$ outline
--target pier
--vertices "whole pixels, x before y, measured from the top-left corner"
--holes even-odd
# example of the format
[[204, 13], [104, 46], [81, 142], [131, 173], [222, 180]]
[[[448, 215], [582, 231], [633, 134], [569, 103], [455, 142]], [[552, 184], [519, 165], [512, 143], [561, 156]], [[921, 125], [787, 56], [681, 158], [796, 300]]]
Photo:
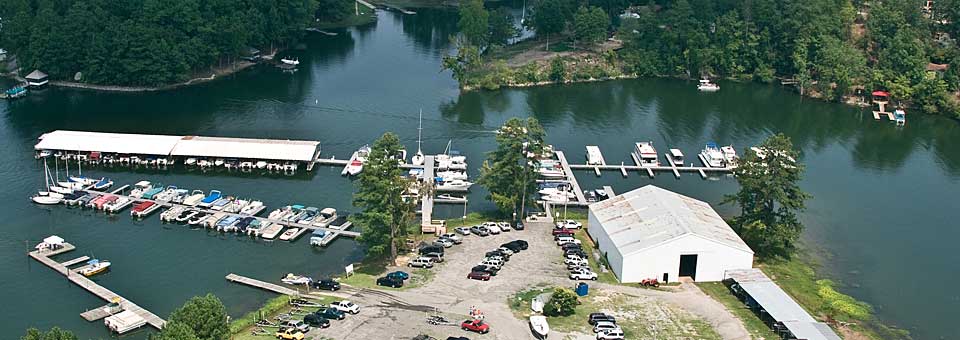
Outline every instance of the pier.
[[563, 151], [556, 151], [557, 158], [560, 162], [563, 169], [566, 180], [572, 185], [576, 199], [577, 203], [584, 204], [586, 203], [586, 199], [582, 190], [574, 174], [570, 165], [567, 160]]
[[[61, 248], [54, 250], [37, 250], [29, 252], [30, 257], [47, 266], [65, 276], [70, 281], [91, 293], [110, 303], [119, 301], [119, 308], [126, 311], [131, 311], [146, 321], [146, 323], [157, 329], [162, 329], [166, 322], [156, 315], [115, 293], [101, 286], [95, 282], [80, 274], [75, 273], [65, 265], [54, 260], [51, 257], [77, 249], [71, 244], [65, 242]], [[107, 311], [97, 311], [103, 308], [99, 308], [94, 310], [85, 312], [81, 315], [86, 319], [90, 321], [99, 319], [108, 316]], [[66, 263], [76, 261], [77, 259], [64, 262]]]
[[229, 273], [225, 278], [229, 281], [265, 290], [284, 295], [295, 296], [299, 296], [299, 291], [285, 287], [275, 284], [254, 279], [242, 276], [233, 273]]

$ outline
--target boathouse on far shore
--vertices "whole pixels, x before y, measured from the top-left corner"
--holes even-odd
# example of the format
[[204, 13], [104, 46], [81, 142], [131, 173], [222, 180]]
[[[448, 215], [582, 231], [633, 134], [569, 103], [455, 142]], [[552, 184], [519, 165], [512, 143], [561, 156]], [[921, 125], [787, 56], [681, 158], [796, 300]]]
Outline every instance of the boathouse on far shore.
[[48, 84], [48, 75], [40, 70], [34, 70], [29, 74], [25, 77], [27, 84], [31, 87], [42, 87]]

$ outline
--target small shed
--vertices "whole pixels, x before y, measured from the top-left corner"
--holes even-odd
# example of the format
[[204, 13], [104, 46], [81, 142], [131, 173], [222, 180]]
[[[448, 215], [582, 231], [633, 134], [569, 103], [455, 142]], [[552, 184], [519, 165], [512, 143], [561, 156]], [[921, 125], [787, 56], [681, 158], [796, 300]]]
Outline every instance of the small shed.
[[42, 87], [48, 84], [48, 75], [40, 70], [35, 70], [28, 74], [25, 78], [27, 82], [30, 87]]
[[640, 188], [590, 205], [588, 215], [588, 232], [597, 243], [602, 255], [606, 257], [612, 270], [621, 282], [639, 282], [644, 279], [656, 278], [665, 282], [674, 281], [682, 275], [698, 281], [722, 281], [726, 270], [751, 268], [754, 253], [713, 209], [707, 203], [651, 185]]

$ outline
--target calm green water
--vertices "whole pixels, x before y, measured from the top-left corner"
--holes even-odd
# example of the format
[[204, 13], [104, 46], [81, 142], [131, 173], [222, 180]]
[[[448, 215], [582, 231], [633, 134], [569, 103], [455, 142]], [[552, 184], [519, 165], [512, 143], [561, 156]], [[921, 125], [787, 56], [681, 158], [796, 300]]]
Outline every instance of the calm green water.
[[[955, 196], [960, 190], [960, 128], [955, 121], [913, 115], [905, 129], [878, 122], [855, 108], [804, 99], [780, 88], [749, 84], [722, 83], [723, 91], [713, 94], [696, 93], [693, 83], [669, 80], [635, 80], [460, 95], [448, 72], [439, 72], [439, 58], [451, 48], [448, 36], [455, 32], [456, 18], [451, 13], [420, 9], [414, 17], [382, 12], [377, 24], [341, 31], [340, 36], [310, 38], [307, 50], [290, 52], [301, 60], [300, 72], [290, 75], [265, 66], [209, 84], [168, 92], [144, 94], [110, 94], [52, 88], [14, 103], [0, 103], [0, 146], [0, 177], [7, 179], [0, 197], [0, 216], [6, 218], [0, 231], [0, 258], [4, 259], [0, 298], [6, 305], [0, 311], [0, 333], [9, 338], [30, 326], [64, 326], [87, 338], [109, 337], [101, 323], [86, 323], [77, 314], [104, 303], [25, 256], [26, 248], [55, 232], [79, 247], [63, 259], [89, 254], [113, 261], [113, 271], [95, 280], [163, 316], [192, 296], [212, 292], [224, 300], [232, 316], [242, 314], [268, 298], [269, 294], [226, 282], [223, 277], [231, 272], [273, 280], [286, 273], [331, 274], [364, 255], [352, 240], [341, 239], [323, 251], [311, 250], [304, 240], [294, 243], [257, 241], [158, 223], [158, 217], [135, 223], [126, 214], [110, 217], [84, 210], [35, 206], [24, 199], [41, 185], [40, 164], [32, 158], [32, 147], [39, 134], [56, 129], [306, 139], [321, 140], [324, 155], [343, 157], [388, 130], [398, 133], [410, 149], [415, 149], [417, 109], [424, 108], [424, 151], [440, 153], [448, 140], [470, 157], [473, 176], [485, 151], [494, 148], [492, 130], [511, 116], [536, 116], [547, 127], [549, 142], [566, 151], [571, 159], [582, 159], [585, 145], [600, 145], [608, 163], [627, 161], [632, 142], [651, 140], [663, 150], [676, 146], [692, 157], [708, 139], [745, 148], [776, 132], [786, 132], [803, 151], [809, 171], [801, 186], [814, 196], [804, 217], [807, 243], [827, 259], [825, 270], [845, 285], [843, 290], [874, 305], [884, 320], [910, 329], [919, 339], [953, 338], [960, 297], [950, 285], [960, 278], [955, 244], [960, 232], [955, 226], [960, 217]], [[313, 174], [294, 177], [264, 177], [167, 171], [112, 171], [89, 169], [86, 173], [111, 176], [120, 184], [142, 179], [257, 198], [271, 206], [298, 203], [349, 211], [352, 183], [339, 176], [340, 169], [320, 167]], [[737, 185], [727, 177], [705, 181], [692, 174], [678, 180], [665, 173], [652, 180], [634, 173], [626, 179], [613, 172], [598, 178], [586, 171], [579, 178], [587, 189], [611, 184], [619, 192], [651, 183], [716, 204]], [[487, 209], [480, 190], [474, 190], [469, 210]], [[440, 208], [441, 213], [459, 217], [462, 208]], [[722, 214], [735, 213], [728, 207], [718, 207]], [[144, 338], [146, 330], [132, 337]]]

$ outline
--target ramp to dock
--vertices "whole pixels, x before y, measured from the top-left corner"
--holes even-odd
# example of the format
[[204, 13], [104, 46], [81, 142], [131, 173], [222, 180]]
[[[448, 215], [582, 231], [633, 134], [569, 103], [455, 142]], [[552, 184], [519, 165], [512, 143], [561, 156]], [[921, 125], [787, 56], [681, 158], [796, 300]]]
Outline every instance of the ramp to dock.
[[95, 295], [108, 302], [120, 301], [120, 306], [125, 310], [130, 311], [136, 314], [156, 329], [162, 329], [166, 322], [156, 315], [115, 293], [101, 286], [93, 281], [82, 275], [74, 273], [65, 266], [49, 257], [74, 250], [75, 246], [65, 242], [63, 247], [59, 249], [51, 251], [43, 251], [39, 250], [30, 252], [29, 256], [61, 274], [66, 276], [68, 280]]
[[554, 151], [560, 162], [567, 180], [572, 185], [576, 199], [578, 204], [586, 204], [586, 199], [582, 190], [567, 160], [563, 151]]
[[225, 277], [228, 281], [242, 284], [261, 289], [285, 295], [295, 296], [299, 295], [299, 292], [295, 290], [275, 284], [231, 273]]

